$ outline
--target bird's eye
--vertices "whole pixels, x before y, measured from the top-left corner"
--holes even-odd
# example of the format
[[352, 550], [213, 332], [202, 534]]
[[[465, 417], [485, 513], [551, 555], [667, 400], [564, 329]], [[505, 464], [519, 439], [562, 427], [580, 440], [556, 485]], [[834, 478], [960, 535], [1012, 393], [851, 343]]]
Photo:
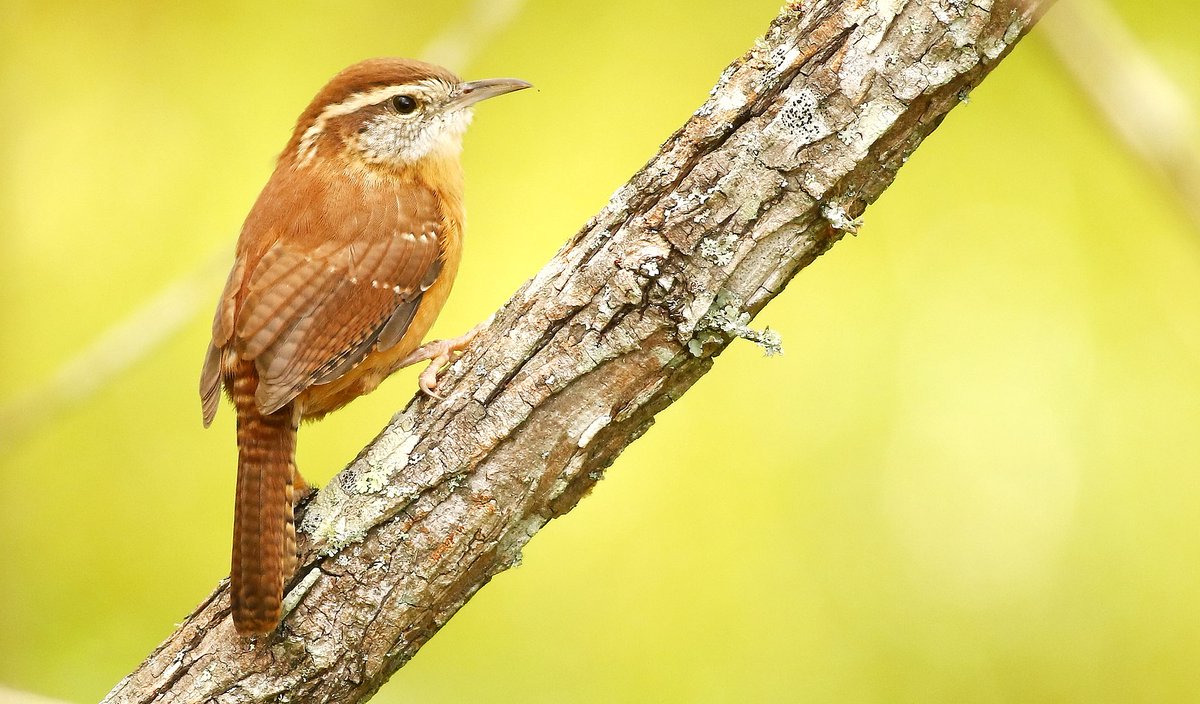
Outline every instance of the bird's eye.
[[409, 95], [397, 95], [392, 100], [392, 105], [397, 112], [402, 115], [407, 115], [412, 113], [418, 108], [418, 101]]

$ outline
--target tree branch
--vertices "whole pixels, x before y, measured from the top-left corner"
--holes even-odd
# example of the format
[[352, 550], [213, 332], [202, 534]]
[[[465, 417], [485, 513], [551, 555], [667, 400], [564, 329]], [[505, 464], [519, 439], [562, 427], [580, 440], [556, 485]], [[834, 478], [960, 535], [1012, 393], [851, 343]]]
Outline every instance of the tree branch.
[[301, 567], [286, 599], [290, 612], [276, 635], [255, 641], [235, 637], [224, 583], [139, 668], [116, 686], [105, 702], [365, 701], [492, 576], [518, 562], [522, 546], [549, 520], [572, 509], [623, 449], [647, 430], [655, 414], [682, 396], [737, 334], [772, 345], [771, 335], [751, 334], [746, 324], [801, 269], [856, 226], [856, 217], [881, 193], [913, 150], [1033, 25], [1049, 0], [846, 0], [797, 3], [785, 7], [764, 38], [725, 71], [708, 101], [564, 248], [498, 312], [490, 326], [445, 376], [445, 401], [414, 400], [307, 508], [303, 523]]

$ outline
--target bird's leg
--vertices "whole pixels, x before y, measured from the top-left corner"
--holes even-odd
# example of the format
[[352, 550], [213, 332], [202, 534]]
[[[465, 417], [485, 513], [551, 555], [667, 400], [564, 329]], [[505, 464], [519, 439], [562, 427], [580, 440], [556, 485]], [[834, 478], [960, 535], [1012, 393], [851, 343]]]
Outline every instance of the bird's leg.
[[437, 394], [438, 376], [439, 372], [464, 350], [477, 335], [490, 321], [490, 319], [477, 325], [466, 333], [458, 337], [426, 343], [396, 363], [395, 370], [427, 360], [431, 363], [419, 375], [419, 385], [422, 392], [436, 399], [443, 398]]
[[298, 471], [293, 469], [293, 505], [298, 506], [306, 501], [310, 494], [315, 493], [317, 487], [312, 486], [302, 477]]

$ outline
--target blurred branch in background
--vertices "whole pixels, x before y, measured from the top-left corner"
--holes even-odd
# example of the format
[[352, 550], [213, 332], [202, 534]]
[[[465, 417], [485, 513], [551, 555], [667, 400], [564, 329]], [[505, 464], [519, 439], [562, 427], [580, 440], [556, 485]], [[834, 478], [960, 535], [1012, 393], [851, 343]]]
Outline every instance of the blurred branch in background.
[[68, 704], [61, 700], [53, 699], [30, 693], [13, 689], [0, 685], [0, 704]]
[[[159, 348], [215, 302], [221, 278], [228, 269], [232, 256], [230, 245], [224, 245], [193, 270], [171, 282], [128, 315], [111, 326], [94, 341], [79, 351], [45, 382], [0, 403], [0, 449], [9, 447], [53, 421], [59, 414], [82, 403]], [[487, 44], [517, 17], [526, 0], [477, 0], [466, 8], [460, 21], [446, 28], [429, 42], [420, 56], [432, 62], [463, 70]]]
[[467, 10], [460, 23], [449, 28], [431, 41], [419, 55], [425, 60], [461, 71], [467, 67], [486, 45], [506, 27], [513, 22], [523, 7], [525, 0], [476, 0]]
[[232, 257], [230, 249], [227, 245], [193, 271], [173, 281], [130, 314], [113, 325], [58, 369], [47, 382], [21, 394], [0, 406], [0, 448], [4, 448], [51, 422], [60, 413], [84, 401], [167, 341], [193, 319], [199, 309], [212, 297], [214, 289]]
[[857, 216], [887, 188], [910, 155], [953, 107], [1003, 59], [1050, 2], [998, 0], [992, 3], [946, 3], [941, 0], [842, 0], [789, 3], [753, 49], [726, 69], [705, 104], [563, 249], [499, 311], [438, 387], [445, 399], [417, 398], [308, 504], [300, 524], [301, 556], [278, 632], [253, 641], [235, 635], [225, 582], [145, 661], [104, 699], [109, 703], [303, 701], [353, 704], [367, 700], [493, 576], [519, 562], [522, 547], [550, 520], [571, 510], [624, 449], [648, 430], [656, 414], [684, 395], [735, 337], [748, 337], [771, 351], [779, 341], [747, 326], [796, 274], [854, 228]]
[[1165, 180], [1189, 217], [1194, 228], [1200, 235], [1200, 144], [1197, 140], [1197, 115], [1186, 95], [1171, 79], [1167, 72], [1139, 43], [1110, 6], [1103, 0], [1060, 0], [1046, 19], [1043, 33], [1060, 61], [1130, 149], [1153, 171]]

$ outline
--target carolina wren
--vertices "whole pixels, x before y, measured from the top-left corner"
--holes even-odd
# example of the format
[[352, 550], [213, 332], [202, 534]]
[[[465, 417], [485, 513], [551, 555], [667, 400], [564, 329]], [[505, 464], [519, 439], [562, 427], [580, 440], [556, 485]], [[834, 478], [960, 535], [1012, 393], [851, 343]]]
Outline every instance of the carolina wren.
[[222, 386], [236, 409], [239, 450], [230, 588], [235, 628], [242, 635], [269, 634], [280, 620], [283, 586], [297, 565], [293, 499], [309, 489], [294, 465], [296, 431], [300, 420], [317, 419], [376, 388], [385, 377], [405, 366], [430, 360], [419, 381], [422, 391], [435, 395], [438, 372], [475, 334], [419, 346], [447, 298], [460, 261], [464, 223], [463, 180], [459, 157], [473, 103], [531, 86], [520, 79], [498, 79], [464, 82], [445, 68], [409, 59], [375, 58], [351, 66], [334, 76], [302, 113], [274, 171], [244, 223], [237, 246], [235, 262], [218, 305], [200, 381], [204, 425], [212, 423]]

